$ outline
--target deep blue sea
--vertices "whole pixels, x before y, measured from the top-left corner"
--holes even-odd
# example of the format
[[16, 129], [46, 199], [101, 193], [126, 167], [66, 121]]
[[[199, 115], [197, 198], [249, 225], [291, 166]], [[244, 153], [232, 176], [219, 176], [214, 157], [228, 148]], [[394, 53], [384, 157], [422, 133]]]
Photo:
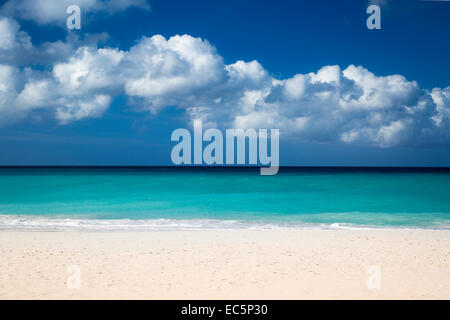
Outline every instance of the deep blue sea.
[[450, 228], [450, 169], [354, 168], [281, 168], [277, 176], [259, 176], [259, 168], [200, 168], [174, 167], [170, 168], [0, 168], [0, 228], [74, 230], [83, 229], [107, 230], [116, 229], [206, 229], [267, 228], [392, 228]]

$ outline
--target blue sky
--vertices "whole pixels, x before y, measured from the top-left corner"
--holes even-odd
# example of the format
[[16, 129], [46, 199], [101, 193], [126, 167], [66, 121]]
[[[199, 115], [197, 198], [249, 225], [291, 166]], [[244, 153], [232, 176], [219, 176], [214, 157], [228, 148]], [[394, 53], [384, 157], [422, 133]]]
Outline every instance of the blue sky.
[[[414, 1], [375, 1], [381, 8], [381, 30], [367, 30], [366, 25], [368, 1], [197, 1], [91, 0], [67, 1], [80, 5], [82, 12], [82, 29], [73, 31], [66, 30], [65, 2], [18, 0], [4, 3], [0, 11], [0, 30], [9, 37], [0, 38], [0, 103], [0, 165], [170, 165], [170, 134], [175, 128], [188, 127], [193, 118], [201, 117], [205, 123], [221, 128], [238, 127], [280, 127], [280, 163], [284, 165], [448, 166], [450, 157], [450, 2]], [[41, 1], [40, 9], [32, 8]]]

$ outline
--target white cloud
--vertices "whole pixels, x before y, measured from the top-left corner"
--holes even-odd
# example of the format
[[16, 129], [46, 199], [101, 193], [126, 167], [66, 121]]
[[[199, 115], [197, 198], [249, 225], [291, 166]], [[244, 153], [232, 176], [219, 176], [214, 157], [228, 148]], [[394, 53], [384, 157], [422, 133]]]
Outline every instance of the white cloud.
[[20, 31], [20, 27], [17, 22], [10, 18], [0, 16], [0, 50], [9, 50], [19, 48], [27, 48], [31, 47], [31, 40], [29, 36], [24, 31]]
[[47, 107], [51, 102], [52, 96], [51, 92], [52, 88], [50, 88], [51, 84], [48, 80], [38, 80], [34, 81], [30, 81], [26, 83], [22, 91], [17, 95], [16, 106], [22, 110], [19, 111], [23, 112], [25, 110], [30, 111], [34, 109]]
[[[121, 50], [114, 48], [99, 48], [93, 43], [84, 43], [69, 51], [69, 56], [54, 61], [42, 70], [5, 64], [0, 67], [0, 119], [4, 124], [14, 118], [19, 120], [34, 112], [43, 109], [52, 113], [61, 125], [91, 117], [100, 117], [109, 107], [115, 96], [126, 95], [138, 111], [148, 111], [155, 113], [166, 107], [173, 106], [184, 109], [191, 119], [202, 118], [206, 127], [279, 128], [282, 135], [294, 137], [302, 141], [367, 144], [385, 147], [400, 145], [450, 145], [450, 88], [436, 88], [430, 91], [420, 88], [417, 82], [408, 80], [400, 75], [378, 76], [361, 66], [351, 65], [344, 69], [338, 66], [325, 66], [316, 72], [295, 75], [287, 79], [276, 79], [257, 61], [238, 61], [226, 66], [214, 47], [207, 41], [187, 35], [178, 35], [167, 39], [160, 35], [144, 37], [128, 50]], [[20, 33], [20, 29], [11, 19], [2, 27], [15, 37]], [[75, 47], [75, 40], [70, 46]]]
[[436, 114], [432, 118], [437, 126], [442, 127], [450, 125], [450, 86], [444, 89], [437, 88], [433, 88], [431, 95], [434, 102], [436, 106]]
[[0, 21], [0, 47], [4, 49], [9, 49], [13, 47], [15, 42], [15, 39], [18, 28], [18, 26], [14, 25], [9, 19], [5, 18], [1, 18]]
[[32, 20], [41, 25], [50, 24], [56, 24], [63, 25], [65, 22], [68, 16], [66, 12], [67, 7], [71, 5], [77, 5], [82, 9], [82, 14], [91, 13], [106, 13], [110, 14], [125, 10], [131, 7], [136, 7], [147, 10], [150, 8], [148, 3], [144, 0], [9, 0], [0, 8], [0, 13], [7, 16], [11, 16], [26, 20]]
[[79, 95], [91, 92], [99, 88], [104, 89], [108, 88], [110, 91], [116, 84], [120, 85], [120, 81], [116, 77], [117, 68], [124, 56], [123, 52], [117, 49], [98, 49], [86, 47], [81, 47], [75, 53], [66, 63], [58, 63], [53, 68], [53, 76], [58, 85], [59, 91], [67, 95]]
[[56, 108], [56, 117], [60, 122], [62, 124], [66, 124], [75, 121], [90, 117], [97, 118], [102, 116], [104, 112], [108, 109], [111, 102], [111, 97], [107, 95], [95, 95], [94, 97], [87, 99], [80, 99], [78, 100], [65, 102], [60, 106]]
[[13, 104], [17, 96], [16, 87], [16, 78], [17, 76], [16, 71], [13, 67], [5, 65], [0, 65], [0, 115], [1, 113], [0, 119], [5, 119], [9, 118], [10, 114], [16, 113], [15, 112]]
[[206, 41], [186, 35], [172, 37], [167, 40], [159, 34], [150, 38], [145, 37], [136, 45], [130, 49], [126, 56], [126, 60], [123, 65], [123, 77], [125, 81], [125, 90], [128, 95], [145, 98], [148, 103], [148, 109], [155, 111], [168, 105], [192, 106], [189, 101], [197, 102], [206, 90], [219, 85], [224, 81], [225, 73], [222, 58], [217, 54], [215, 49]]
[[38, 109], [47, 109], [54, 110], [56, 118], [60, 124], [64, 124], [90, 117], [99, 117], [109, 108], [112, 98], [108, 93], [114, 93], [115, 89], [120, 91], [121, 82], [116, 80], [115, 69], [123, 57], [123, 53], [116, 49], [97, 49], [81, 46], [67, 62], [54, 64], [51, 72], [30, 72], [22, 74], [26, 79], [23, 85], [23, 89], [17, 94], [14, 103], [16, 107], [16, 112], [21, 114]]
[[109, 36], [105, 33], [93, 34], [85, 34], [81, 37], [74, 33], [69, 33], [64, 41], [59, 40], [52, 42], [45, 42], [38, 46], [34, 46], [29, 35], [25, 31], [21, 30], [20, 26], [15, 19], [0, 16], [0, 63], [18, 66], [26, 66], [49, 65], [66, 60], [72, 56], [80, 46], [87, 46], [94, 47], [107, 40]]

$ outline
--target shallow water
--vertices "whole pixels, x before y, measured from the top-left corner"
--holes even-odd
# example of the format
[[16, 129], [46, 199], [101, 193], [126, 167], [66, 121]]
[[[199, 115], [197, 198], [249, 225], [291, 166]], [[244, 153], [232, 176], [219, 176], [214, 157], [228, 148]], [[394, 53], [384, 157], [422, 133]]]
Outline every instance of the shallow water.
[[0, 228], [111, 229], [179, 229], [266, 228], [389, 227], [450, 228], [450, 171], [443, 169], [386, 169], [342, 168], [281, 168], [277, 176], [260, 176], [257, 168], [198, 168], [177, 167], [173, 168], [0, 168]]

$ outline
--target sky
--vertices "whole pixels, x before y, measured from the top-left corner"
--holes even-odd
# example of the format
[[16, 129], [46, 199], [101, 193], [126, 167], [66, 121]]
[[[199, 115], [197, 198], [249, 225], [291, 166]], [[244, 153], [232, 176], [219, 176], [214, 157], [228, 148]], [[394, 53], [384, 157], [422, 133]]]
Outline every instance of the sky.
[[[280, 164], [304, 166], [450, 166], [450, 1], [385, 0], [369, 1], [344, 0], [340, 1], [261, 1], [79, 0], [16, 0], [0, 2], [0, 165], [171, 165], [170, 152], [175, 143], [169, 140], [175, 128], [190, 128], [194, 119], [201, 119], [206, 128], [280, 128]], [[381, 29], [368, 30], [366, 7], [375, 3], [381, 8]], [[68, 5], [77, 4], [81, 10], [81, 29], [68, 30], [66, 23]]]

